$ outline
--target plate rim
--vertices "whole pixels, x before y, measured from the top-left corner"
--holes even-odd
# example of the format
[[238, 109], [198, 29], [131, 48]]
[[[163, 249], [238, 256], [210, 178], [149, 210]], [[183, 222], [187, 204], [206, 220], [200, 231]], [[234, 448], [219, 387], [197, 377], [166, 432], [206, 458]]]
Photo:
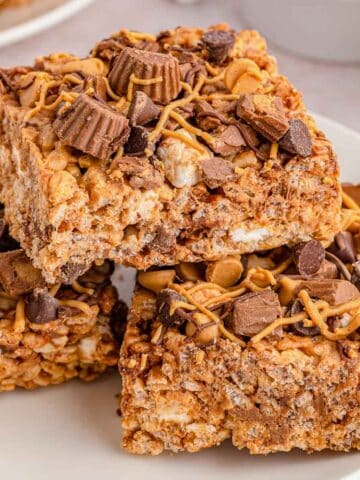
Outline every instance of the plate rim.
[[68, 0], [59, 6], [54, 8], [47, 12], [15, 26], [2, 31], [0, 31], [0, 48], [25, 39], [33, 35], [49, 28], [73, 15], [88, 5], [94, 2], [94, 0]]

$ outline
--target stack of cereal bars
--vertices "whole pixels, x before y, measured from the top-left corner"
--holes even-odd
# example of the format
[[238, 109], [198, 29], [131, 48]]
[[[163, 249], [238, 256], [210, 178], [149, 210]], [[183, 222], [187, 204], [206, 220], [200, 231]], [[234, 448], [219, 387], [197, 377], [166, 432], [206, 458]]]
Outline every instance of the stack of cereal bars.
[[[337, 160], [331, 145], [304, 107], [300, 93], [279, 73], [275, 59], [268, 55], [264, 39], [255, 31], [236, 32], [223, 24], [206, 29], [181, 27], [154, 35], [124, 30], [98, 43], [85, 59], [62, 52], [37, 58], [33, 66], [0, 70], [1, 141], [0, 145], [1, 201], [4, 206], [0, 244], [0, 391], [20, 386], [28, 388], [61, 382], [75, 376], [88, 380], [118, 362], [122, 377], [121, 408], [124, 449], [137, 454], [158, 454], [165, 450], [194, 452], [230, 438], [235, 446], [260, 454], [299, 448], [310, 452], [323, 449], [343, 450], [360, 449], [359, 360], [360, 329], [360, 210], [356, 199], [360, 192], [356, 186], [346, 186], [342, 194]], [[114, 263], [139, 269], [129, 318], [110, 281]]]

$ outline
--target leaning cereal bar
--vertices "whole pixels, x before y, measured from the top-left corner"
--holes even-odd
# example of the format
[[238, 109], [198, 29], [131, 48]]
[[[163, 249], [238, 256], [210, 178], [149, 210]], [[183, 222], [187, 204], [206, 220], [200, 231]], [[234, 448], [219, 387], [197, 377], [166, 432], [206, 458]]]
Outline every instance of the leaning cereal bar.
[[1, 195], [11, 232], [49, 282], [60, 281], [70, 282], [89, 267], [93, 261], [107, 258], [142, 269], [151, 266], [219, 259], [224, 256], [272, 248], [311, 239], [330, 240], [339, 228], [340, 196], [338, 166], [331, 144], [306, 112], [300, 94], [278, 70], [274, 58], [268, 55], [264, 39], [255, 31], [235, 32], [224, 24], [207, 29], [181, 28], [164, 32], [157, 36], [124, 30], [96, 45], [89, 57], [83, 59], [67, 54], [55, 54], [37, 59], [33, 67], [15, 68], [1, 71], [0, 117], [1, 121], [0, 171], [3, 185]]
[[92, 380], [109, 367], [115, 366], [118, 360], [118, 350], [126, 318], [126, 305], [118, 300], [117, 293], [110, 281], [113, 266], [107, 261], [100, 267], [94, 266], [71, 285], [46, 285], [39, 271], [34, 268], [25, 254], [7, 234], [4, 225], [1, 221], [0, 256], [0, 392], [12, 390], [17, 387], [23, 387], [27, 389], [61, 383], [75, 377], [88, 381]]
[[158, 454], [165, 450], [194, 452], [220, 443], [228, 437], [238, 449], [247, 448], [253, 454], [264, 454], [298, 448], [311, 452], [326, 449], [345, 451], [360, 448], [360, 406], [359, 402], [360, 350], [360, 243], [360, 208], [345, 193], [343, 215], [344, 231], [339, 233], [327, 250], [314, 240], [300, 244], [292, 249], [286, 247], [241, 258], [233, 256], [217, 262], [199, 265], [181, 264], [175, 268], [139, 273], [120, 359], [123, 387], [121, 399], [123, 446], [133, 454]]

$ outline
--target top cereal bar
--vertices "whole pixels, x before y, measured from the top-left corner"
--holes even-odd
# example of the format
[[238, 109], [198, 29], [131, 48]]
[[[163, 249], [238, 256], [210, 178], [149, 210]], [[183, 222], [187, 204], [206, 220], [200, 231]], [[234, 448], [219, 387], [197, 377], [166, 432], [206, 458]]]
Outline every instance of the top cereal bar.
[[63, 53], [37, 58], [33, 67], [19, 67], [1, 71], [0, 115], [2, 124], [0, 158], [2, 184], [1, 199], [6, 205], [6, 217], [12, 233], [50, 282], [61, 281], [69, 282], [86, 270], [92, 262], [108, 258], [143, 270], [149, 266], [218, 259], [223, 256], [273, 248], [288, 243], [293, 244], [314, 238], [327, 243], [339, 229], [341, 203], [338, 165], [331, 144], [306, 112], [300, 94], [278, 70], [275, 59], [268, 55], [264, 39], [255, 31], [235, 32], [224, 24], [205, 29], [181, 27], [161, 33], [157, 36], [125, 30], [98, 43], [86, 59]]

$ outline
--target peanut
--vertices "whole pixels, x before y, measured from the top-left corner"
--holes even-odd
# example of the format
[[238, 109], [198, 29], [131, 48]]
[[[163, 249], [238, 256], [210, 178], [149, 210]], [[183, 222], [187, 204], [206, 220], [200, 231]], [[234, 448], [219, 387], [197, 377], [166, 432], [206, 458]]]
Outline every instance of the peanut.
[[[203, 327], [200, 331], [195, 337], [194, 340], [199, 343], [204, 344], [208, 343], [215, 339], [219, 336], [219, 330], [217, 324], [212, 324], [211, 321], [206, 315], [199, 313], [194, 314], [194, 318], [199, 327], [201, 327], [209, 323], [211, 323], [208, 327]], [[196, 332], [196, 326], [192, 322], [188, 322], [186, 326], [186, 336], [193, 336]]]
[[231, 287], [239, 281], [243, 272], [243, 266], [241, 261], [239, 257], [235, 256], [230, 256], [225, 259], [210, 263], [207, 267], [205, 276], [208, 282], [215, 283], [225, 288]]
[[173, 269], [169, 269], [165, 270], [160, 270], [154, 271], [140, 272], [137, 279], [139, 284], [155, 293], [158, 293], [165, 288], [171, 283], [175, 280], [176, 275], [176, 271]]

